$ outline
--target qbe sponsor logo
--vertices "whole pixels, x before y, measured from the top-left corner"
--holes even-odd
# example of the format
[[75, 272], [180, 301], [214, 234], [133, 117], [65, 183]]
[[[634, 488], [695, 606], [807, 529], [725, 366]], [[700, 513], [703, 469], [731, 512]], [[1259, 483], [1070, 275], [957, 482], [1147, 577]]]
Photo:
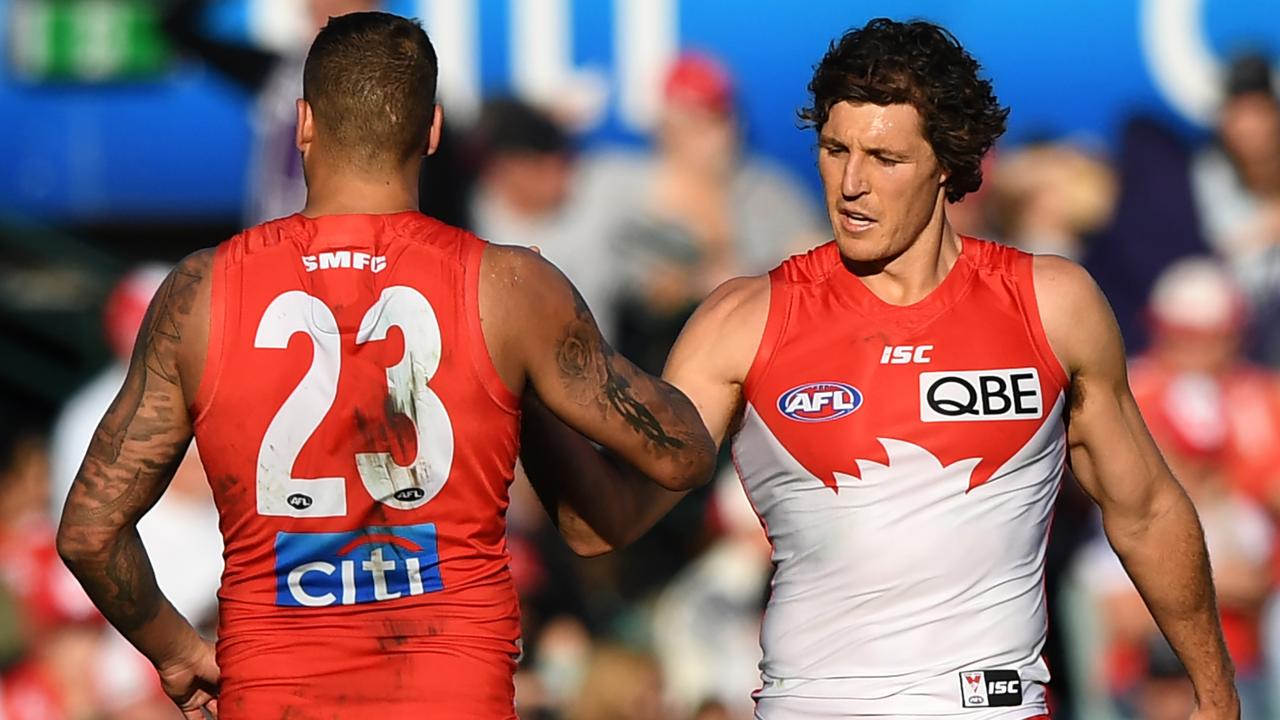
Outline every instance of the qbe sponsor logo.
[[781, 413], [792, 420], [811, 423], [831, 421], [848, 415], [856, 411], [863, 404], [863, 395], [857, 388], [844, 383], [827, 381], [810, 383], [792, 388], [779, 396], [777, 406]]
[[976, 671], [962, 671], [960, 675], [962, 705], [967, 708], [986, 707], [1009, 707], [1022, 705], [1022, 684], [1019, 673], [1013, 670], [978, 670]]
[[327, 607], [339, 605], [355, 605], [393, 600], [442, 590], [435, 524], [428, 523], [408, 526], [373, 526], [354, 531], [334, 533], [278, 533], [275, 542], [275, 569], [277, 585], [276, 605], [294, 607]]
[[928, 372], [920, 374], [920, 418], [924, 422], [986, 421], [1037, 419], [1043, 417], [1043, 402], [1038, 369], [1027, 368], [962, 371]]

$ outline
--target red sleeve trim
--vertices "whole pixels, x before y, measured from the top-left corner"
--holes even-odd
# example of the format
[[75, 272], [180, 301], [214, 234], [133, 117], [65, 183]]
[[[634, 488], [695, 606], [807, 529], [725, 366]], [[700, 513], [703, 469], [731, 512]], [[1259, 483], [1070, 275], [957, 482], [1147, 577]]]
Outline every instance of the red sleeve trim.
[[468, 351], [473, 369], [479, 382], [496, 404], [503, 410], [516, 415], [520, 412], [520, 399], [507, 386], [497, 370], [484, 337], [479, 308], [479, 278], [483, 253], [488, 243], [482, 239], [466, 234], [463, 239], [461, 253], [464, 266], [464, 289], [462, 307], [463, 320], [466, 330]]
[[194, 425], [198, 425], [208, 414], [213, 403], [222, 373], [223, 358], [225, 346], [228, 296], [228, 258], [230, 242], [224, 242], [217, 247], [212, 264], [212, 270], [209, 311], [209, 326], [204, 367], [191, 410]]
[[789, 321], [791, 312], [791, 298], [790, 287], [780, 266], [769, 273], [770, 291], [768, 314], [764, 331], [749, 370], [743, 382], [743, 397], [746, 402], [752, 402], [758, 385], [767, 374], [771, 367], [776, 356], [775, 350]]
[[1034, 273], [1034, 255], [1018, 251], [1013, 262], [1014, 281], [1023, 309], [1024, 320], [1034, 348], [1043, 366], [1049, 371], [1064, 393], [1069, 389], [1070, 380], [1066, 371], [1050, 343], [1042, 321], [1036, 296]]

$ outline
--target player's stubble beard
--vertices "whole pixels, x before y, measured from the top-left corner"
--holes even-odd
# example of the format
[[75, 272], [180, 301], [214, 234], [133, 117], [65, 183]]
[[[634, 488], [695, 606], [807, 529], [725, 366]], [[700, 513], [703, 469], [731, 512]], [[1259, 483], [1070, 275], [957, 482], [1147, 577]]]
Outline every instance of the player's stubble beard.
[[[948, 225], [946, 221], [944, 190], [940, 185], [930, 207], [925, 211], [907, 212], [880, 211], [874, 224], [864, 232], [856, 234], [848, 233], [840, 224], [840, 211], [838, 205], [828, 210], [835, 240], [840, 251], [844, 265], [857, 275], [862, 276], [881, 272], [926, 238], [934, 234], [943, 235]], [[893, 207], [893, 203], [883, 203], [882, 206]]]

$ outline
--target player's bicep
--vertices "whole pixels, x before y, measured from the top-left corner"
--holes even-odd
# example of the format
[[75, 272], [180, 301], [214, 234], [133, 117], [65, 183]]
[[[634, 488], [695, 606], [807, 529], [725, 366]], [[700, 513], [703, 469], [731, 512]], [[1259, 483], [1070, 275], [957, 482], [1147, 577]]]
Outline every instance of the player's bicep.
[[197, 295], [207, 269], [207, 257], [186, 260], [168, 276], [152, 301], [136, 342], [124, 384], [96, 429], [85, 458], [74, 481], [65, 506], [59, 541], [60, 547], [73, 551], [78, 544], [93, 542], [92, 535], [135, 523], [160, 497], [192, 439], [192, 427], [184, 391], [180, 357], [184, 328], [188, 326]]
[[1111, 308], [1093, 281], [1078, 266], [1062, 266], [1050, 293], [1059, 310], [1051, 317], [1046, 317], [1046, 328], [1071, 376], [1071, 399], [1068, 422], [1068, 439], [1073, 472], [1086, 492], [1098, 503], [1106, 515], [1139, 519], [1149, 515], [1168, 491], [1177, 487], [1145, 425], [1128, 385], [1124, 344]]
[[1079, 378], [1073, 391], [1081, 398], [1072, 410], [1069, 427], [1070, 454], [1073, 472], [1084, 489], [1106, 514], [1113, 512], [1141, 517], [1151, 512], [1157, 499], [1174, 481], [1146, 427], [1127, 386], [1118, 387], [1102, 378], [1092, 379]]
[[672, 349], [663, 372], [663, 379], [680, 389], [692, 401], [717, 446], [723, 442], [740, 411], [742, 403], [742, 384], [760, 342], [768, 312], [768, 280], [759, 276], [731, 280], [718, 288], [704, 301], [686, 324]]
[[654, 459], [674, 459], [687, 453], [699, 453], [706, 444], [705, 431], [695, 413], [685, 411], [690, 403], [678, 390], [639, 369], [605, 342], [589, 308], [571, 284], [553, 266], [539, 258], [527, 258], [519, 288], [528, 314], [523, 325], [526, 378], [546, 407], [573, 429], [614, 451], [639, 468], [652, 470]]

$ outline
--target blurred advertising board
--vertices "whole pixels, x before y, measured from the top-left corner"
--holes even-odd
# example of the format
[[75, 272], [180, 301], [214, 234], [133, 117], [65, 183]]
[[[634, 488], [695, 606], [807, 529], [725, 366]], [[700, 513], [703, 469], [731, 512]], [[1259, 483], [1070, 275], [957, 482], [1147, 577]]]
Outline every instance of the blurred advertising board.
[[[1280, 53], [1280, 17], [1273, 0], [989, 0], [981, 2], [807, 0], [804, 4], [761, 0], [383, 0], [384, 9], [422, 19], [441, 56], [441, 100], [451, 121], [463, 125], [485, 95], [510, 91], [556, 105], [572, 116], [585, 142], [638, 143], [653, 120], [664, 65], [684, 47], [718, 54], [736, 75], [740, 111], [749, 144], [815, 185], [811, 134], [796, 127], [811, 67], [840, 32], [878, 15], [929, 18], [949, 27], [983, 62], [1002, 100], [1013, 107], [1008, 140], [1068, 136], [1083, 137], [1105, 149], [1132, 112], [1154, 114], [1193, 138], [1203, 136], [1212, 123], [1222, 65], [1233, 51], [1252, 46]], [[238, 217], [245, 198], [253, 99], [219, 76], [191, 62], [170, 58], [154, 22], [162, 0], [0, 0], [0, 50], [10, 60], [0, 75], [0, 136], [0, 207], [37, 217], [74, 220], [139, 217]], [[306, 0], [210, 0], [203, 17], [210, 34], [287, 53], [302, 44]]]

